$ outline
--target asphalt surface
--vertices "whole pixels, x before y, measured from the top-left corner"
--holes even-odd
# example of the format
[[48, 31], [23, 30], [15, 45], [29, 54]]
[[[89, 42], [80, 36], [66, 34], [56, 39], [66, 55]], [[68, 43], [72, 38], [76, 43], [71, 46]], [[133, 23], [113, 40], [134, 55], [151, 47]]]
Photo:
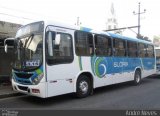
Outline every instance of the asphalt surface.
[[132, 85], [132, 83], [130, 82], [113, 85], [108, 86], [99, 88], [95, 90], [93, 95], [86, 98], [80, 99], [75, 98], [70, 94], [53, 97], [47, 99], [43, 99], [26, 95], [24, 96], [19, 96], [0, 99], [0, 108], [4, 108], [25, 109], [32, 109], [30, 110], [37, 109], [41, 109], [46, 110], [44, 109], [51, 110], [124, 110], [128, 109], [133, 110], [160, 110], [160, 76], [158, 77], [150, 77], [143, 79], [141, 84], [137, 86]]

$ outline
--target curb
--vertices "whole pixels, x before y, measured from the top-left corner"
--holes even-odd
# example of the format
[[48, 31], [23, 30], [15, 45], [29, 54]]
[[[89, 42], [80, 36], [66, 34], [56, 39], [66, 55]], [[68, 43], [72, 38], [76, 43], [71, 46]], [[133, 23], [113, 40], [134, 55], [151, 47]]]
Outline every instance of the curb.
[[15, 93], [17, 92], [13, 93], [9, 93], [3, 94], [0, 95], [0, 99], [12, 97], [25, 95], [21, 93]]

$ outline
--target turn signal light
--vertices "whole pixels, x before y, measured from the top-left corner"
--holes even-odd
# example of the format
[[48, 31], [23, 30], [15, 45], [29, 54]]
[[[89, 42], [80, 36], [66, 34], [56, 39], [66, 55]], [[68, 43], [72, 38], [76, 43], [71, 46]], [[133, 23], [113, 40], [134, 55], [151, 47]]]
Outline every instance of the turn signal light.
[[40, 90], [38, 89], [32, 89], [32, 93], [40, 93]]

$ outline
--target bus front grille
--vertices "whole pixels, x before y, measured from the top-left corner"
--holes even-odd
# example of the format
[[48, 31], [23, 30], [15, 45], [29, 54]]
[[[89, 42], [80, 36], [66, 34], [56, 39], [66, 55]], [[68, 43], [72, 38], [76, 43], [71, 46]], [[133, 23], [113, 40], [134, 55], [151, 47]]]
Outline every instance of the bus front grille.
[[20, 86], [18, 86], [19, 89], [25, 91], [29, 90], [28, 89], [28, 87]]
[[15, 73], [15, 75], [19, 78], [23, 78], [27, 79], [31, 77], [33, 74], [20, 73]]

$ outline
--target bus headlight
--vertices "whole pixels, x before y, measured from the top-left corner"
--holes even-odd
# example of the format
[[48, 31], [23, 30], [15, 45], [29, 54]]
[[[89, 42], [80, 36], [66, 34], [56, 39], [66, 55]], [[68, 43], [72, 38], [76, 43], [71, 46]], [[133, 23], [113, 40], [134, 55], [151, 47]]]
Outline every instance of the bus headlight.
[[40, 74], [35, 78], [32, 80], [32, 84], [36, 85], [37, 84], [40, 82], [43, 77], [43, 73]]

